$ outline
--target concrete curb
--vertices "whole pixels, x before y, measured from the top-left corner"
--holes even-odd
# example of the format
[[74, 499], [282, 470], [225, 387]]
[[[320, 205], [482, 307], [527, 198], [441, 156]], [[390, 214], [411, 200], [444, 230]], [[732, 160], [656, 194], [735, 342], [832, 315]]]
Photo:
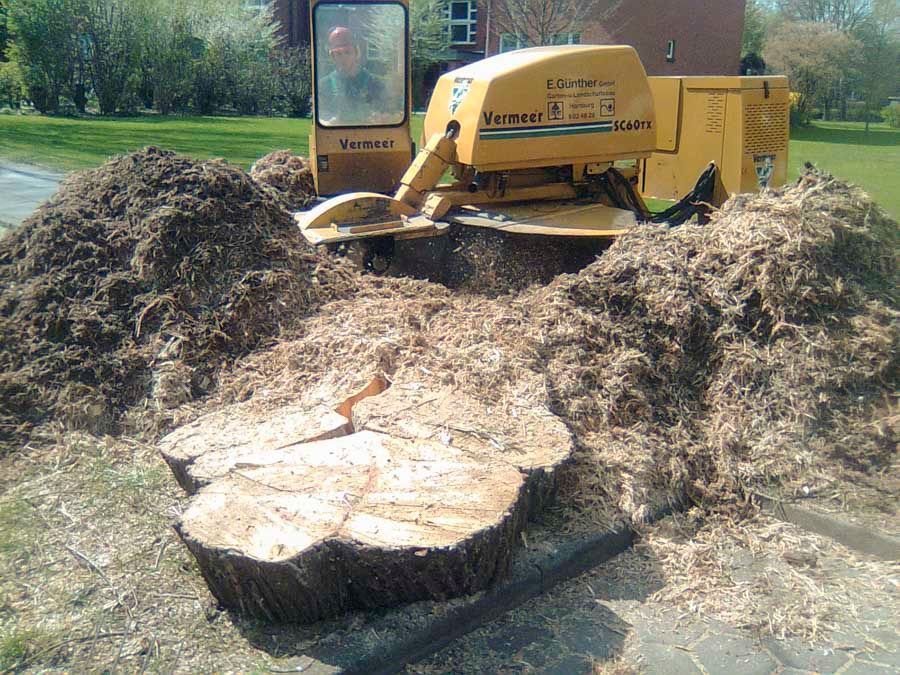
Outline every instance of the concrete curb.
[[783, 521], [792, 523], [805, 530], [831, 538], [851, 549], [889, 561], [900, 561], [900, 541], [895, 537], [845, 521], [836, 517], [807, 508], [794, 503], [783, 501], [757, 494], [760, 504], [765, 512]]
[[[634, 534], [629, 528], [612, 532], [562, 539], [541, 547], [542, 551], [526, 551], [514, 561], [510, 577], [485, 593], [445, 603], [432, 603], [438, 606], [410, 626], [402, 625], [408, 618], [403, 608], [388, 611], [361, 630], [338, 636], [329, 636], [301, 659], [292, 671], [315, 675], [327, 673], [366, 674], [398, 672], [407, 664], [421, 659], [440, 650], [454, 640], [548, 590], [555, 585], [580, 574], [627, 550], [633, 544]], [[375, 644], [367, 636], [373, 634], [379, 636]]]

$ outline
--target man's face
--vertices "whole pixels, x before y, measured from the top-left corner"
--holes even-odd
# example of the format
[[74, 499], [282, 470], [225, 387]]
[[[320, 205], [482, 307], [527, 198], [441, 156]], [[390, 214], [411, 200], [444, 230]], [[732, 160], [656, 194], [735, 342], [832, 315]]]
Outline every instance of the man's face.
[[349, 77], [355, 76], [358, 73], [360, 64], [360, 53], [358, 49], [355, 45], [344, 45], [333, 47], [329, 51], [331, 56], [339, 73], [344, 76]]

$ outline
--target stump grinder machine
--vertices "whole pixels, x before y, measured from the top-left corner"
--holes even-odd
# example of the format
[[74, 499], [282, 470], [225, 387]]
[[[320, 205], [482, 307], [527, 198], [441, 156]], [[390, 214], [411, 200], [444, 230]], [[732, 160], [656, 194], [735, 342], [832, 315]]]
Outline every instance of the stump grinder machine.
[[[435, 266], [453, 245], [447, 235], [461, 228], [483, 228], [510, 236], [566, 238], [574, 242], [604, 243], [645, 221], [679, 224], [720, 204], [730, 195], [785, 183], [787, 169], [789, 94], [786, 78], [722, 76], [648, 77], [635, 50], [627, 46], [574, 45], [530, 48], [489, 57], [443, 74], [436, 84], [425, 115], [422, 149], [414, 155], [410, 134], [410, 95], [407, 2], [310, 2], [314, 84], [314, 124], [309, 148], [317, 194], [330, 198], [294, 216], [310, 244], [349, 247], [367, 269], [384, 273], [408, 257]], [[655, 214], [648, 209], [644, 196], [676, 201], [673, 206]]]

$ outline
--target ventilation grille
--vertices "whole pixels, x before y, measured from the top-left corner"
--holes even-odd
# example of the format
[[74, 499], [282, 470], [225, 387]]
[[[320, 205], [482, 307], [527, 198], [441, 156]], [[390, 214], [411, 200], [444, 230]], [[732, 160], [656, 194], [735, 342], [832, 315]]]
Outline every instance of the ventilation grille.
[[708, 133], [713, 133], [720, 134], [723, 130], [724, 126], [725, 108], [725, 92], [712, 92], [707, 95], [706, 119], [705, 130]]
[[750, 154], [756, 154], [766, 152], [779, 152], [787, 149], [788, 137], [787, 133], [788, 123], [788, 111], [785, 103], [746, 104], [744, 111], [744, 152]]

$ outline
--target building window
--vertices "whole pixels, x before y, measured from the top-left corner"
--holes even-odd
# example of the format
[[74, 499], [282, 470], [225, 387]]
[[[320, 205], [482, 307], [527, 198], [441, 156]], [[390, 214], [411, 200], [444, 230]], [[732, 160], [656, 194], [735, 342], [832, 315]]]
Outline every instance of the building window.
[[502, 53], [524, 48], [531, 46], [526, 36], [506, 32], [501, 34], [500, 39], [499, 51]]
[[675, 62], [675, 49], [676, 45], [675, 40], [670, 40], [667, 42], [666, 57], [666, 61], [670, 63]]
[[477, 22], [477, 0], [452, 0], [447, 3], [445, 13], [449, 35], [449, 43], [454, 44], [471, 44], [475, 42]]
[[552, 45], [563, 45], [580, 44], [582, 34], [573, 32], [566, 32], [564, 33], [555, 34], [552, 39]]

